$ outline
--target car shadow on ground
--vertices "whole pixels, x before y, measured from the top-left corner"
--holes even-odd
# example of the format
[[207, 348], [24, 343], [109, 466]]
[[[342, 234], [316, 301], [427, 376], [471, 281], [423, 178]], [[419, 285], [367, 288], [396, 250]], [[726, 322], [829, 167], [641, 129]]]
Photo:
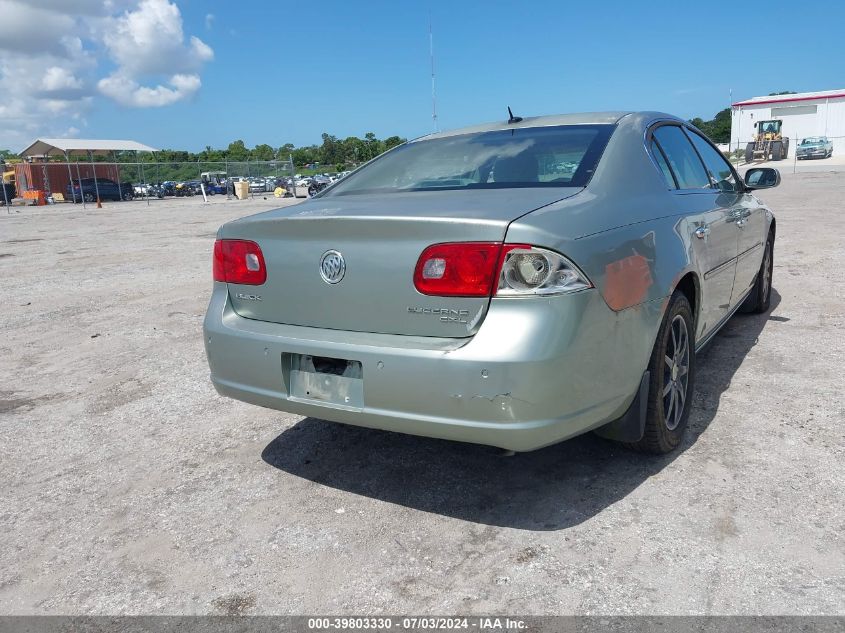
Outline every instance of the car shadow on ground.
[[723, 392], [729, 388], [734, 374], [770, 319], [770, 314], [781, 298], [773, 289], [770, 313], [758, 315], [736, 314], [698, 357], [697, 387], [685, 442], [674, 454], [661, 456], [639, 455], [590, 433], [541, 450], [505, 457], [499, 449], [355, 427], [306, 418], [278, 436], [266, 446], [261, 456], [266, 463], [283, 471], [326, 486], [415, 509], [482, 524], [531, 530], [557, 530], [582, 523], [622, 498], [665, 467], [696, 442], [714, 418]]

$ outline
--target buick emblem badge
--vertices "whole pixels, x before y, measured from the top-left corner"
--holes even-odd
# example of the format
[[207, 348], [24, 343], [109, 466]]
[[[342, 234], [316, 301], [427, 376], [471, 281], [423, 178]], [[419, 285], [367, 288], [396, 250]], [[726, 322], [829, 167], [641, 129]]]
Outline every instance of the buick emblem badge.
[[345, 261], [341, 253], [335, 250], [329, 250], [323, 254], [320, 263], [320, 274], [323, 280], [329, 284], [336, 284], [342, 280], [345, 274], [346, 268]]

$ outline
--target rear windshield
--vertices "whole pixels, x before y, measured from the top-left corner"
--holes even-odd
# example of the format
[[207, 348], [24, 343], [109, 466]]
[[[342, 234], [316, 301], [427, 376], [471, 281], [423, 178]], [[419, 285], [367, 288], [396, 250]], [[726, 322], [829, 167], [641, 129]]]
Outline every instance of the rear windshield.
[[568, 125], [548, 127], [508, 129], [410, 142], [391, 151], [341, 181], [326, 191], [325, 196], [372, 193], [439, 190], [482, 189], [529, 187], [581, 187], [588, 183], [615, 126], [611, 125]]

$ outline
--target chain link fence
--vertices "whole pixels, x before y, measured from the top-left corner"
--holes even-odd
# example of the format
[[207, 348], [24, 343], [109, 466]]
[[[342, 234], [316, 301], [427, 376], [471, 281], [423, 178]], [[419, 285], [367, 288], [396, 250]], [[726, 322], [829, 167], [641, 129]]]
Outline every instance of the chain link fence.
[[272, 194], [280, 187], [289, 195], [296, 195], [295, 167], [291, 161], [273, 160], [267, 161], [122, 162], [83, 161], [71, 162], [39, 161], [17, 163], [12, 166], [14, 174], [9, 183], [4, 183], [0, 204], [11, 205], [13, 199], [41, 193], [46, 201], [51, 203], [63, 201], [88, 203], [110, 199], [118, 200], [143, 199], [149, 202], [169, 197], [191, 197], [197, 195], [225, 195], [230, 199], [235, 193], [235, 182], [245, 182], [249, 196]]
[[[818, 137], [786, 138], [781, 140], [780, 145], [773, 148], [757, 142], [752, 138], [732, 140], [730, 143], [716, 144], [736, 168], [744, 168], [763, 165], [776, 168], [786, 173], [796, 173], [834, 171], [838, 172], [845, 171], [845, 136], [835, 136], [833, 137]], [[781, 149], [780, 158], [777, 157], [777, 149]]]
[[[236, 182], [246, 181], [249, 196], [273, 194], [280, 185], [288, 195], [305, 195], [305, 187], [296, 187], [295, 168], [291, 160], [252, 161], [130, 162], [43, 162], [37, 161], [14, 164], [14, 178], [7, 184], [5, 176], [0, 201], [8, 207], [16, 197], [42, 192], [47, 202], [76, 201], [85, 204], [101, 199], [143, 199], [150, 203], [167, 197], [189, 197], [197, 195], [224, 195], [232, 199]], [[751, 138], [732, 140], [728, 143], [716, 145], [738, 169], [762, 165], [779, 168], [784, 173], [825, 172], [845, 172], [845, 136], [789, 138], [781, 140], [779, 161], [771, 146], [763, 147]]]

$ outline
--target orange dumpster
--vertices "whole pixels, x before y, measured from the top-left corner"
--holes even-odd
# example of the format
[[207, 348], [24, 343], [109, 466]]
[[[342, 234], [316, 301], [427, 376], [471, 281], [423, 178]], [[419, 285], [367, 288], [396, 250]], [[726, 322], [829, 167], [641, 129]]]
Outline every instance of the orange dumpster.
[[41, 206], [46, 204], [45, 192], [40, 190], [32, 190], [30, 191], [24, 191], [22, 197], [25, 199], [32, 199], [36, 200], [36, 206]]

